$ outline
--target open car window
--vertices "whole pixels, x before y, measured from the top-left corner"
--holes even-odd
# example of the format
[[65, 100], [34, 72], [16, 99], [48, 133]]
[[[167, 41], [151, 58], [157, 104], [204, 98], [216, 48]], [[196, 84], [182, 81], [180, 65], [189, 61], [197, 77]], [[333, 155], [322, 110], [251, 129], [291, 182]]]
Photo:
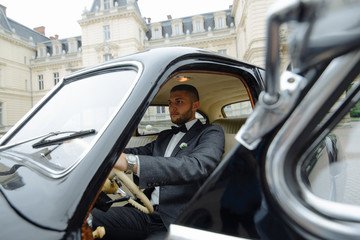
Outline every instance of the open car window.
[[223, 114], [225, 118], [246, 118], [252, 113], [253, 109], [250, 101], [243, 101], [245, 102], [240, 102], [234, 103], [227, 105], [223, 108]]
[[[359, 146], [360, 132], [360, 100], [355, 105], [326, 137], [304, 158], [301, 164], [300, 176], [309, 191], [316, 196], [325, 200], [353, 205], [360, 205], [360, 173], [360, 150]], [[346, 98], [347, 92], [339, 99], [335, 107], [340, 105]]]

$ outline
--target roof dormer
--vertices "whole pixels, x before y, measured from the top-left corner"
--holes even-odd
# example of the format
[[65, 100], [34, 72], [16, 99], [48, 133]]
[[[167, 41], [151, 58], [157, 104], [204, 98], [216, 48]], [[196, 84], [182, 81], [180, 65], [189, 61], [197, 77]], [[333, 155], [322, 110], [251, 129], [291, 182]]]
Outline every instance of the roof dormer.
[[215, 29], [222, 29], [227, 27], [226, 22], [226, 12], [217, 12], [215, 13], [214, 14], [214, 19], [215, 25]]
[[161, 23], [158, 22], [156, 23], [151, 24], [151, 27], [152, 39], [161, 39], [162, 37], [162, 27]]
[[196, 15], [198, 16], [194, 16], [192, 19], [193, 28], [193, 32], [196, 33], [204, 32], [204, 16], [200, 15]]
[[45, 44], [41, 43], [37, 44], [37, 58], [42, 58], [47, 56], [47, 48]]
[[172, 20], [171, 25], [172, 23], [172, 34], [173, 38], [175, 36], [179, 36], [184, 34], [183, 31], [183, 24], [182, 19], [174, 19], [176, 20]]
[[51, 41], [52, 45], [52, 56], [57, 56], [62, 54], [62, 43], [60, 41], [56, 40], [53, 40]]
[[78, 51], [79, 45], [78, 40], [75, 38], [70, 38], [67, 40], [68, 44], [68, 53], [74, 53]]

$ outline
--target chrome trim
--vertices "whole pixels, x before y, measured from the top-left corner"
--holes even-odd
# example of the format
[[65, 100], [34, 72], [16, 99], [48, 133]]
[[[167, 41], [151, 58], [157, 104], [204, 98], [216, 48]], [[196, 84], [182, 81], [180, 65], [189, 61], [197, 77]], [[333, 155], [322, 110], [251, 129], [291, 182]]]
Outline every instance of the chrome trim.
[[275, 104], [269, 105], [264, 100], [265, 94], [263, 91], [260, 95], [254, 110], [235, 137], [237, 141], [238, 141], [248, 149], [253, 150], [257, 147], [263, 137], [275, 127], [287, 116], [294, 105], [301, 91], [307, 85], [307, 80], [303, 77], [290, 72], [284, 72], [281, 77], [281, 81], [280, 85], [281, 89], [278, 100]]
[[280, 86], [279, 88], [280, 70], [280, 34], [279, 30], [282, 23], [289, 21], [291, 19], [296, 19], [300, 13], [301, 1], [299, 0], [288, 0], [286, 1], [276, 2], [270, 9], [268, 14], [267, 19], [266, 47], [266, 58], [265, 62], [266, 70], [266, 80], [265, 78], [266, 86], [266, 92], [263, 97], [263, 102], [269, 105], [275, 104], [279, 99], [279, 94]]
[[253, 150], [257, 147], [261, 140], [261, 138], [269, 132], [281, 122], [288, 114], [293, 107], [302, 89], [306, 84], [306, 80], [302, 82], [303, 78], [292, 73], [285, 72], [281, 77], [290, 83], [290, 79], [298, 84], [289, 84], [295, 86], [288, 89], [280, 84], [280, 77], [279, 73], [280, 69], [280, 25], [291, 20], [298, 20], [304, 13], [304, 8], [313, 8], [317, 6], [317, 3], [309, 4], [303, 4], [307, 1], [295, 0], [290, 0], [285, 2], [283, 1], [276, 2], [271, 8], [268, 14], [267, 21], [266, 62], [265, 91], [260, 94], [258, 101], [253, 112], [247, 120], [236, 136], [237, 140], [248, 149]]
[[[358, 239], [360, 235], [360, 207], [347, 205], [328, 201], [321, 199], [312, 194], [304, 185], [300, 184], [299, 189], [290, 190], [285, 175], [285, 167], [286, 157], [291, 156], [289, 151], [293, 145], [298, 143], [299, 137], [303, 130], [308, 125], [315, 113], [319, 111], [337, 88], [348, 73], [360, 59], [360, 51], [356, 51], [334, 59], [330, 64], [284, 124], [274, 139], [270, 146], [266, 158], [265, 175], [272, 196], [278, 203], [281, 209], [298, 225], [302, 228], [322, 238], [329, 239]], [[304, 198], [307, 203], [311, 207], [305, 207], [299, 199], [300, 196]], [[300, 191], [299, 197], [294, 195], [293, 191]], [[300, 182], [299, 176], [296, 176]]]
[[166, 239], [169, 240], [217, 240], [221, 239], [222, 240], [251, 240], [246, 238], [241, 238], [227, 235], [216, 233], [198, 229], [182, 226], [174, 224], [171, 224], [170, 227], [169, 233]]
[[[143, 66], [141, 62], [133, 61], [128, 61], [124, 62], [117, 62], [100, 66], [98, 67], [87, 69], [79, 73], [75, 73], [68, 76], [63, 79], [64, 80], [73, 77], [79, 76], [87, 73], [109, 68], [110, 67], [119, 67], [127, 65], [131, 65], [136, 67], [138, 69], [137, 74], [135, 80], [129, 89], [129, 90], [124, 96], [117, 109], [105, 124], [103, 128], [99, 130], [96, 136], [89, 145], [87, 149], [83, 154], [79, 156], [78, 160], [71, 165], [65, 169], [61, 171], [56, 171], [41, 164], [31, 159], [27, 158], [26, 161], [28, 161], [34, 166], [41, 172], [46, 175], [56, 179], [63, 177], [73, 170], [82, 160], [89, 152], [99, 139], [118, 113], [129, 96], [132, 92], [139, 79], [142, 74], [143, 70]], [[47, 101], [48, 97], [56, 90], [54, 89], [39, 102], [20, 122], [16, 124], [12, 131], [15, 131], [18, 126], [24, 121], [45, 101]], [[16, 156], [10, 153], [9, 157], [10, 156], [14, 158]], [[21, 158], [17, 157], [18, 161], [22, 162]]]
[[119, 62], [115, 60], [114, 61], [116, 62], [111, 62], [104, 64], [96, 66], [83, 69], [80, 70], [70, 74], [64, 77], [64, 80], [75, 77], [92, 72], [110, 68], [113, 67], [117, 67], [123, 65], [140, 64], [141, 66], [143, 65], [139, 62], [135, 61]]

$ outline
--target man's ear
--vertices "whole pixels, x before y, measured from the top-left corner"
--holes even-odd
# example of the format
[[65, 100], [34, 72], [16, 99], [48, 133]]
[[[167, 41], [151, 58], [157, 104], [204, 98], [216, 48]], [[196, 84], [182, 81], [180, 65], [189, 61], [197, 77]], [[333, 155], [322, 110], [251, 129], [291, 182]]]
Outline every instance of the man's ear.
[[195, 112], [199, 107], [199, 101], [195, 101], [194, 103], [193, 101], [193, 109], [195, 109]]

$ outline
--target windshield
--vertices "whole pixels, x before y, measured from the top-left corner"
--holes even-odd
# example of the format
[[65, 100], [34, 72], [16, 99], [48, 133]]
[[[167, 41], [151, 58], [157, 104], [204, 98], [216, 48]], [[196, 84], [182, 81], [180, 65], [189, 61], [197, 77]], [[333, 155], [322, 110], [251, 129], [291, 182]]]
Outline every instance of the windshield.
[[[133, 87], [137, 78], [137, 68], [130, 66], [104, 71], [84, 77], [84, 76], [66, 80], [59, 88], [56, 92], [34, 116], [6, 143], [13, 146], [6, 149], [6, 154], [17, 156], [21, 155], [21, 159], [25, 158], [39, 167], [56, 174], [63, 173], [76, 164], [86, 153], [118, 111]], [[50, 144], [41, 144], [45, 142]]]

